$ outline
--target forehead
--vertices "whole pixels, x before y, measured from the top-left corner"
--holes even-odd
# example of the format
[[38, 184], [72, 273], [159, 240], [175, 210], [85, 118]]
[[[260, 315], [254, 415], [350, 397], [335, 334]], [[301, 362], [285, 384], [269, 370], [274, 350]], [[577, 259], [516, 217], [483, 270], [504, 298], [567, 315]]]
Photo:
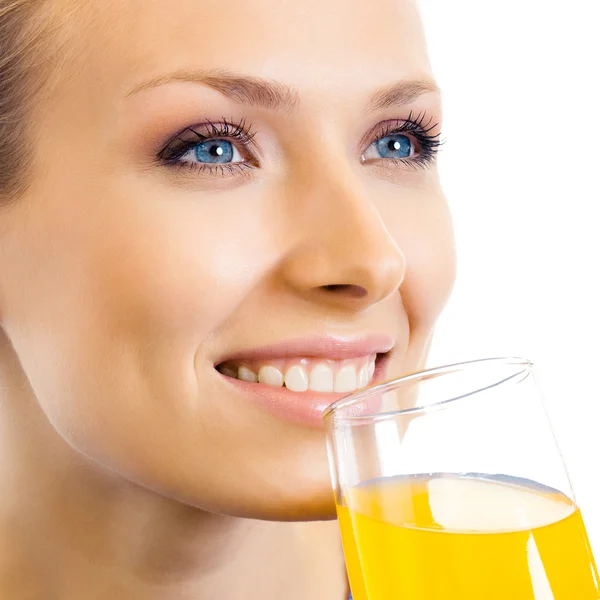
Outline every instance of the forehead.
[[125, 91], [140, 81], [183, 69], [223, 69], [284, 81], [300, 89], [321, 84], [325, 87], [360, 85], [366, 87], [376, 86], [400, 79], [429, 73], [429, 64], [415, 0], [232, 0], [225, 4], [220, 0], [179, 0], [175, 3], [158, 0], [105, 0], [101, 2], [88, 0], [71, 23], [74, 60], [65, 66], [71, 70], [69, 79], [72, 84], [78, 79], [93, 78], [94, 87], [99, 90], [99, 84]]

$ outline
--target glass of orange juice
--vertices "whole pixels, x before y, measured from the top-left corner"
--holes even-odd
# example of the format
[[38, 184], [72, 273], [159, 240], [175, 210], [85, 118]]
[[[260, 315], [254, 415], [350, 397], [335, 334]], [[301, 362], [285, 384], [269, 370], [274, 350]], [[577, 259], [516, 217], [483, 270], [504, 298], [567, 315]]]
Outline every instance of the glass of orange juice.
[[486, 359], [424, 371], [361, 390], [334, 403], [325, 414], [332, 478], [353, 600], [598, 600], [600, 595], [597, 571], [580, 511], [574, 498], [569, 479], [534, 379], [532, 364], [525, 359]]

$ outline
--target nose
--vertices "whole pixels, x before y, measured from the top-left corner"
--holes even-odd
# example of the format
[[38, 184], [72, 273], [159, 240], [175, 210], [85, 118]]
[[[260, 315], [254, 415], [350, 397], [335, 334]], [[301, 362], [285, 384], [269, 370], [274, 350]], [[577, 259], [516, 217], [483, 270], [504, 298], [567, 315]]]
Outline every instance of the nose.
[[303, 208], [294, 216], [295, 243], [281, 267], [285, 281], [307, 300], [340, 308], [362, 309], [381, 301], [398, 291], [405, 277], [406, 261], [403, 252], [388, 230], [372, 199], [368, 197], [359, 177], [349, 169], [336, 169], [331, 166], [326, 173], [320, 175], [313, 172], [304, 176], [305, 185], [301, 185], [297, 204]]

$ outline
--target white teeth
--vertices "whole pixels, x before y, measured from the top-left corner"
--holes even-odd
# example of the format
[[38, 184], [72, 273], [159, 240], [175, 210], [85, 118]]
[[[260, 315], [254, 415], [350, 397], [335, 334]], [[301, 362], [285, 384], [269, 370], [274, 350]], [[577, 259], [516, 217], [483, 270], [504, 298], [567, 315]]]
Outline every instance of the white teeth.
[[264, 366], [259, 369], [258, 375], [258, 379], [259, 383], [265, 384], [270, 386], [279, 387], [283, 386], [284, 378], [282, 372], [278, 369], [272, 366]]
[[357, 386], [356, 370], [353, 365], [348, 365], [341, 368], [336, 375], [335, 379], [334, 390], [336, 392], [351, 392], [355, 390]]
[[360, 369], [357, 380], [357, 387], [360, 388], [366, 387], [369, 383], [371, 379], [369, 375], [369, 365], [367, 364]]
[[246, 367], [241, 366], [238, 370], [237, 376], [240, 380], [248, 382], [255, 383], [258, 381], [257, 375], [251, 370]]
[[374, 361], [370, 361], [368, 365], [368, 377], [369, 383], [372, 379], [374, 374], [375, 368], [375, 361], [373, 360]]
[[308, 390], [309, 380], [306, 370], [301, 366], [297, 365], [292, 367], [286, 372], [284, 381], [286, 388], [292, 391], [301, 392]]
[[309, 389], [312, 391], [329, 393], [333, 392], [334, 382], [333, 371], [325, 364], [321, 363], [316, 365], [310, 372], [309, 381]]
[[[347, 393], [367, 387], [372, 381], [375, 369], [375, 355], [360, 360], [328, 361], [313, 363], [310, 359], [300, 358], [291, 362], [281, 360], [277, 367], [271, 365], [255, 366], [251, 368], [242, 365], [237, 368], [233, 365], [219, 366], [218, 370], [225, 376], [253, 383], [257, 382], [275, 387], [284, 387], [294, 392], [304, 392], [308, 390], [324, 393]], [[288, 362], [287, 370], [284, 365]]]

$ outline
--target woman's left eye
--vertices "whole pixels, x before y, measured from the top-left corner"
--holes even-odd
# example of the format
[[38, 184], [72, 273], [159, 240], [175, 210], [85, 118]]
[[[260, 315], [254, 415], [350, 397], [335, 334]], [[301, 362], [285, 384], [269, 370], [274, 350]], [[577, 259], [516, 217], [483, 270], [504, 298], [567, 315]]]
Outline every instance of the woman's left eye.
[[384, 136], [372, 143], [363, 155], [363, 160], [378, 159], [408, 159], [413, 158], [416, 154], [415, 144], [409, 136], [401, 134], [393, 134]]
[[207, 164], [232, 164], [245, 162], [239, 151], [233, 143], [224, 139], [210, 139], [198, 143], [193, 146], [181, 156], [179, 158], [180, 162]]

